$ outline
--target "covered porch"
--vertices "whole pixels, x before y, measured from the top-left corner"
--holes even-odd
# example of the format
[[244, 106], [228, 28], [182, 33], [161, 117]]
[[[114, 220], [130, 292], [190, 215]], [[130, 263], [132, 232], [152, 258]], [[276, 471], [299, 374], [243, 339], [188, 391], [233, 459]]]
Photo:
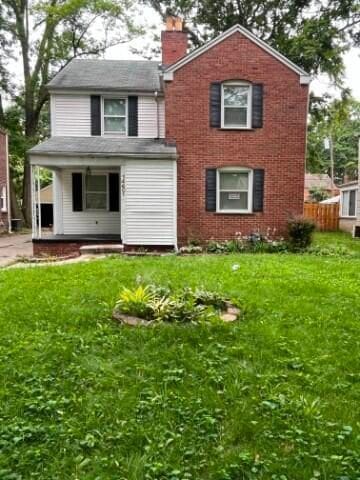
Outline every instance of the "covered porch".
[[[175, 147], [166, 147], [165, 151], [136, 153], [91, 153], [75, 152], [69, 153], [50, 151], [48, 147], [45, 153], [40, 145], [30, 151], [32, 186], [32, 217], [34, 254], [63, 255], [75, 250], [79, 251], [81, 246], [95, 244], [123, 244], [131, 246], [169, 246], [176, 247], [176, 160]], [[53, 177], [54, 224], [51, 231], [42, 229], [40, 201], [40, 168], [46, 168], [52, 171]], [[102, 149], [108, 148], [109, 139], [101, 139]], [[91, 142], [92, 138], [82, 138], [80, 144]], [[156, 144], [159, 150], [164, 149], [164, 143]], [[59, 148], [64, 149], [64, 140]], [[50, 139], [45, 144], [54, 140]]]

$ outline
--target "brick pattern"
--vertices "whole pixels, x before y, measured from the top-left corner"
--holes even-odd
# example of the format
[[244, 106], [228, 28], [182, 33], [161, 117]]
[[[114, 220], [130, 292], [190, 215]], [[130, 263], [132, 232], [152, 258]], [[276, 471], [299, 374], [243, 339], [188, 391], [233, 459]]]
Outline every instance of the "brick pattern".
[[[44, 257], [48, 256], [59, 257], [63, 257], [71, 255], [80, 255], [80, 246], [91, 245], [95, 243], [90, 241], [78, 242], [63, 242], [60, 240], [56, 242], [36, 241], [33, 242], [33, 255], [36, 257]], [[141, 251], [152, 252], [165, 252], [172, 251], [172, 248], [167, 246], [158, 246], [124, 245], [124, 252], [137, 252]], [[120, 242], [102, 241], [101, 244], [117, 244]]]
[[162, 51], [162, 61], [163, 65], [170, 65], [174, 63], [181, 58], [186, 55], [187, 51], [188, 41], [186, 32], [181, 31], [164, 31], [161, 33]]
[[[303, 214], [303, 207], [308, 87], [300, 84], [298, 75], [238, 32], [231, 36], [174, 73], [174, 80], [165, 85], [166, 133], [167, 140], [176, 142], [179, 154], [178, 167], [178, 229], [179, 243], [183, 244], [194, 238], [204, 241], [213, 238], [220, 240], [232, 238], [237, 231], [247, 235], [258, 228], [265, 231], [267, 227], [276, 228], [280, 235], [284, 233], [289, 214]], [[224, 166], [239, 166], [265, 169], [264, 212], [250, 214], [224, 214], [205, 211], [205, 168], [218, 168]], [[214, 129], [209, 126], [209, 90], [211, 82], [237, 79], [264, 84], [264, 127], [248, 131]]]
[[[6, 147], [6, 135], [0, 129], [0, 195], [1, 197], [3, 187], [7, 187], [7, 170]], [[0, 232], [8, 230], [8, 214], [0, 211]]]

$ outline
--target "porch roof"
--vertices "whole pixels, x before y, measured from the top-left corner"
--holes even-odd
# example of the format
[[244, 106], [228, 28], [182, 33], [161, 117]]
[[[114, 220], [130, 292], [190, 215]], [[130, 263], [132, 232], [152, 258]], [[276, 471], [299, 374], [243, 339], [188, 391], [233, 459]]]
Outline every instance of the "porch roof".
[[132, 138], [108, 138], [99, 136], [85, 137], [74, 137], [70, 136], [64, 137], [56, 137], [54, 136], [30, 149], [28, 153], [35, 156], [72, 157], [76, 156], [81, 157], [127, 157], [150, 158], [169, 158], [176, 159], [177, 153], [175, 145], [169, 145], [162, 139]]

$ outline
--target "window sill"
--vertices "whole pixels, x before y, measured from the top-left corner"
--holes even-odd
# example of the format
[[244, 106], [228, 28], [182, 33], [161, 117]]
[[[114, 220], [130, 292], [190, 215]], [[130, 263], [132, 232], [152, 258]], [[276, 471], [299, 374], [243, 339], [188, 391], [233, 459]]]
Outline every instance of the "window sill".
[[254, 128], [250, 127], [221, 127], [217, 129], [220, 131], [241, 131], [245, 132], [246, 131], [251, 132], [255, 130]]
[[243, 211], [217, 211], [212, 213], [214, 213], [217, 215], [243, 215], [247, 216], [251, 215], [255, 215], [256, 212], [250, 211], [245, 212]]
[[342, 220], [340, 219], [351, 220], [356, 220], [357, 218], [357, 216], [340, 216], [339, 219]]

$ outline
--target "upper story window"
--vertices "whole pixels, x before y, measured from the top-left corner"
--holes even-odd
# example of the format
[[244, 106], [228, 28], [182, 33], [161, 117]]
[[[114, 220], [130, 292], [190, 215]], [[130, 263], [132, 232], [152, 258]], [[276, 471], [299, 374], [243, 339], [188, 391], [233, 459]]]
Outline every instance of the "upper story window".
[[243, 82], [229, 82], [222, 84], [222, 101], [221, 124], [222, 128], [229, 128], [242, 129], [251, 128], [251, 85]]
[[229, 169], [218, 169], [217, 172], [218, 177], [217, 184], [219, 187], [217, 190], [217, 211], [225, 213], [250, 213], [252, 210], [252, 194], [253, 174], [252, 170], [239, 168]]
[[103, 130], [104, 134], [122, 135], [126, 135], [126, 99], [120, 98], [103, 98]]
[[344, 217], [356, 217], [356, 200], [357, 190], [355, 187], [354, 189], [350, 189], [344, 190], [341, 193], [341, 216]]

